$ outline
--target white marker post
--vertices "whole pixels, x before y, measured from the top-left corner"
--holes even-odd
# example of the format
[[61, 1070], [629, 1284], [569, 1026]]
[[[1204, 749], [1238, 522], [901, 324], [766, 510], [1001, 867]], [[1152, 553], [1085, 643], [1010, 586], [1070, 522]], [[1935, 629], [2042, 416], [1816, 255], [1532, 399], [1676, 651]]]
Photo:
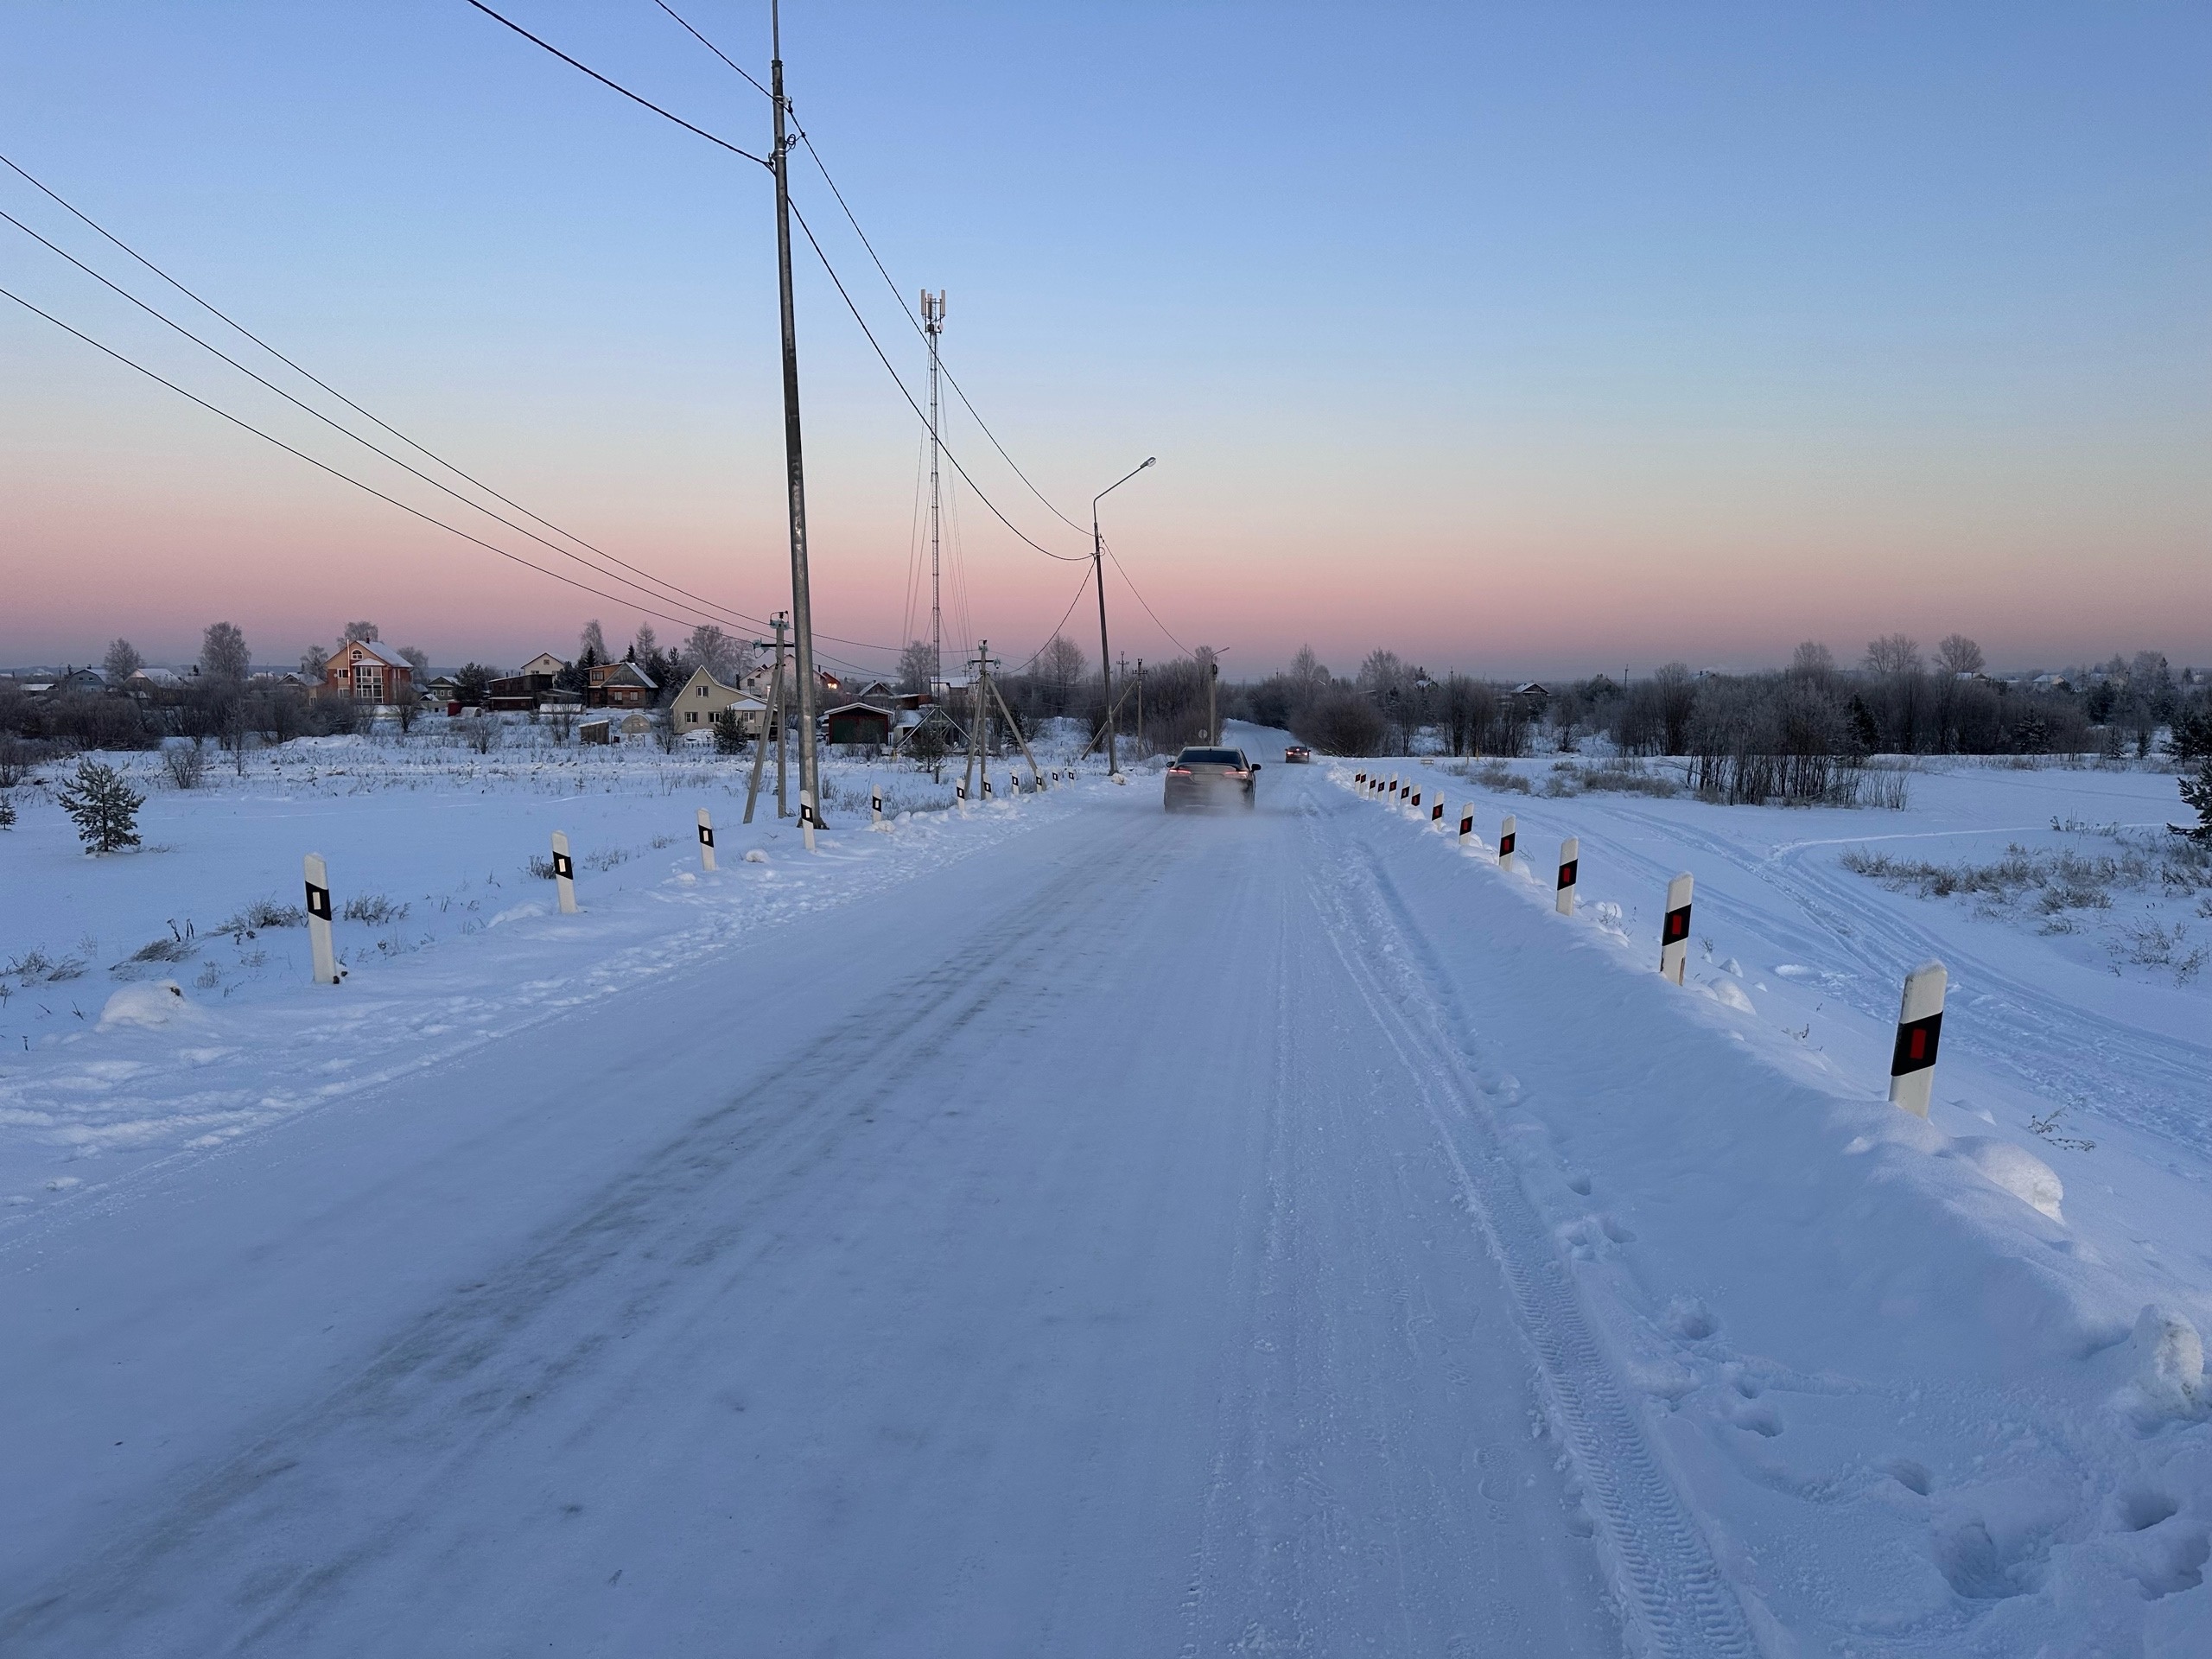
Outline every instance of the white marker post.
[[1905, 979], [1893, 1056], [1889, 1095], [1890, 1103], [1924, 1118], [1929, 1115], [1948, 978], [1946, 966], [1939, 960], [1931, 960], [1910, 972]]
[[1516, 817], [1512, 815], [1505, 815], [1501, 824], [1498, 850], [1498, 863], [1501, 869], [1511, 870], [1516, 840]]
[[574, 880], [574, 868], [568, 839], [564, 832], [555, 830], [551, 836], [552, 858], [561, 914], [576, 914]]
[[1475, 809], [1473, 803], [1467, 803], [1464, 807], [1459, 821], [1459, 836], [1463, 842], [1471, 836], [1473, 830]]
[[1579, 837], [1568, 837], [1561, 842], [1558, 871], [1555, 909], [1560, 915], [1572, 917], [1574, 909], [1579, 872]]
[[1021, 791], [1018, 772], [1009, 772], [1010, 796], [1018, 798]]
[[714, 833], [709, 810], [702, 807], [697, 813], [697, 831], [702, 869], [709, 874], [716, 871]]
[[1677, 987], [1684, 983], [1690, 925], [1694, 880], [1690, 873], [1682, 873], [1669, 880], [1662, 929], [1662, 944], [1660, 972]]
[[800, 792], [800, 817], [805, 849], [810, 853], [816, 850], [816, 832], [817, 823], [812, 791], [804, 789]]
[[1364, 785], [1367, 777], [1363, 770], [1356, 772], [1355, 776], [1355, 784]]
[[871, 798], [871, 828], [880, 829], [883, 823], [883, 804], [880, 785], [872, 789]]
[[1445, 814], [1445, 804], [1440, 795], [1433, 805], [1430, 817], [1431, 824], [1440, 824]]
[[1414, 791], [1411, 794], [1410, 800], [1411, 805], [1417, 810], [1421, 805], [1422, 798], [1421, 791]]
[[319, 984], [335, 985], [340, 981], [335, 961], [332, 927], [333, 912], [325, 860], [320, 855], [308, 854], [304, 860], [306, 900], [313, 959], [313, 982]]
[[956, 784], [956, 803], [964, 808], [968, 800], [966, 783], [964, 779]]

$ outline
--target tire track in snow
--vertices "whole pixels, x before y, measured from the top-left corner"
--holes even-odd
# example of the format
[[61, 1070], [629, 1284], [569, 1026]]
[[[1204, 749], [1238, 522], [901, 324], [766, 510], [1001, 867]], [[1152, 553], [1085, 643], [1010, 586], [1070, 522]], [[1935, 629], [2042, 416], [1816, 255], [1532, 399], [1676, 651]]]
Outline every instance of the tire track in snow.
[[[1758, 1651], [1740, 1605], [1696, 1525], [1655, 1457], [1596, 1342], [1566, 1266], [1503, 1149], [1471, 1066], [1471, 1049], [1463, 1020], [1451, 1010], [1446, 976], [1423, 944], [1420, 928], [1366, 842], [1347, 837], [1360, 856], [1351, 883], [1313, 886], [1315, 901], [1335, 923], [1326, 931], [1375, 1021], [1402, 1052], [1414, 1077], [1443, 1079], [1444, 1090], [1421, 1084], [1422, 1101], [1467, 1205], [1504, 1279], [1583, 1489], [1593, 1503], [1625, 1598], [1655, 1652], [1683, 1659], [1753, 1659]], [[1346, 888], [1357, 885], [1366, 901], [1363, 918], [1346, 903]], [[1394, 951], [1378, 924], [1386, 924], [1408, 950]], [[1347, 860], [1316, 860], [1317, 866], [1344, 870]], [[1463, 1155], [1461, 1142], [1471, 1137], [1473, 1159]], [[1458, 1122], [1446, 1121], [1447, 1099]]]
[[[346, 1381], [270, 1421], [213, 1467], [146, 1497], [143, 1519], [67, 1573], [0, 1607], [0, 1651], [301, 1650], [361, 1574], [391, 1554], [439, 1505], [439, 1495], [560, 1395], [601, 1378], [628, 1329], [642, 1326], [679, 1276], [712, 1269], [728, 1279], [781, 1247], [777, 1207], [797, 1192], [847, 1132], [899, 1092], [906, 1072], [953, 1045], [981, 1011], [1016, 995], [1054, 995], [1052, 969], [1143, 870], [1147, 842], [1134, 833], [1062, 865], [1043, 888], [1012, 903], [938, 965], [851, 1011], [619, 1172], [498, 1268], [387, 1335]], [[364, 1439], [388, 1451], [389, 1482], [342, 1513], [328, 1507], [333, 1468], [361, 1453]], [[227, 1607], [219, 1638], [199, 1624], [204, 1644], [137, 1646], [182, 1603], [192, 1614]], [[277, 1560], [266, 1554], [270, 1535], [295, 1534]], [[220, 1597], [177, 1586], [225, 1581]]]
[[[1866, 973], [1866, 982], [1850, 985], [1843, 998], [1869, 1018], [1885, 1025], [1895, 1011], [1893, 988], [1908, 969], [1936, 954], [1951, 968], [1954, 986], [1994, 1000], [1973, 1004], [1973, 1015], [1947, 1023], [1944, 1039], [2043, 1096], [2212, 1154], [2212, 1111], [2207, 1111], [2212, 1052], [2120, 1022], [2017, 978], [1978, 953], [1936, 940], [1856, 887], [1866, 879], [1820, 868], [1808, 855], [1823, 843], [1800, 845], [1762, 860], [1723, 837], [1618, 806], [1612, 815], [1638, 827], [1665, 834], [1768, 884], [1823, 932], [1824, 945], [1845, 949]], [[1744, 925], [1755, 933], [1772, 924], [1767, 912], [1738, 913]], [[1718, 893], [1710, 902], [1727, 914], [1733, 907]]]

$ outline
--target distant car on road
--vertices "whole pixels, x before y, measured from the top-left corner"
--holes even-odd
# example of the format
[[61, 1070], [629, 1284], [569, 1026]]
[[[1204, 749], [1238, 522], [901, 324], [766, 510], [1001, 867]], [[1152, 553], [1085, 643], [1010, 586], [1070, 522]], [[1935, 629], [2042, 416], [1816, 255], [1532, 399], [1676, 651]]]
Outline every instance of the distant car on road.
[[1236, 804], [1250, 810], [1255, 804], [1255, 778], [1262, 766], [1249, 760], [1241, 749], [1194, 747], [1183, 748], [1166, 771], [1162, 801], [1166, 811]]
[[1311, 764], [1313, 756], [1309, 747], [1294, 745], [1286, 747], [1283, 759], [1285, 764]]

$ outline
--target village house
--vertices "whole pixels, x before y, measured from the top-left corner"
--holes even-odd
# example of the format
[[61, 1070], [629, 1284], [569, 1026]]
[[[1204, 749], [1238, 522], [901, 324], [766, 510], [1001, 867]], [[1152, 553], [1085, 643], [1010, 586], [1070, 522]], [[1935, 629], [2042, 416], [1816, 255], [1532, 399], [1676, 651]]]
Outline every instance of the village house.
[[586, 705], [594, 708], [651, 709], [657, 701], [658, 690], [654, 681], [632, 662], [624, 661], [591, 667], [585, 697]]
[[342, 697], [378, 706], [393, 705], [416, 695], [411, 666], [403, 659], [384, 652], [378, 645], [365, 641], [346, 641], [326, 661], [323, 681], [315, 694], [325, 697]]
[[550, 652], [541, 652], [518, 667], [515, 671], [517, 676], [543, 675], [549, 677], [559, 675], [569, 666], [569, 663]]

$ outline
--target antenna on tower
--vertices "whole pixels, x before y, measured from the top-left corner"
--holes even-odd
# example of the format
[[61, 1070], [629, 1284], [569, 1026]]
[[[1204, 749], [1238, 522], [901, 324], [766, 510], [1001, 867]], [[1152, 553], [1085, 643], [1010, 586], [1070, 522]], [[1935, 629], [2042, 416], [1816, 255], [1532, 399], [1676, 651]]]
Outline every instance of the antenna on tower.
[[934, 699], [942, 683], [941, 536], [939, 344], [945, 313], [945, 295], [943, 289], [933, 295], [925, 289], [920, 295], [923, 325], [929, 353], [930, 536], [931, 569], [931, 695]]

